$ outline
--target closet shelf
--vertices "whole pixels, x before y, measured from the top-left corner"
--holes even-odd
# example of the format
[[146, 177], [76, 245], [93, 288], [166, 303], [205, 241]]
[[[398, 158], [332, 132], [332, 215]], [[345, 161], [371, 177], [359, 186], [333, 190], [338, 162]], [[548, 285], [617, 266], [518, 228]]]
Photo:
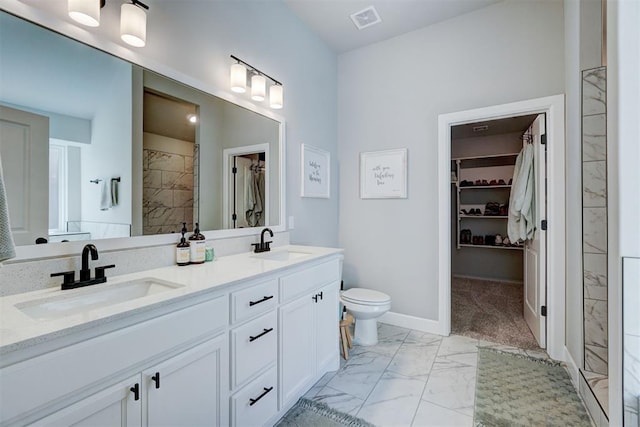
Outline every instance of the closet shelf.
[[494, 185], [474, 186], [459, 186], [460, 190], [475, 189], [475, 190], [484, 189], [492, 189], [507, 188], [511, 188], [511, 185], [506, 184], [508, 185]]
[[462, 161], [466, 160], [487, 159], [495, 158], [510, 157], [518, 157], [516, 156], [520, 153], [506, 153], [502, 154], [498, 154], [484, 155], [479, 156], [459, 157], [452, 157], [451, 161], [452, 160], [458, 160]]
[[464, 215], [463, 214], [459, 215], [460, 220], [461, 219], [466, 218], [470, 218], [489, 219], [508, 219], [508, 216], [504, 216], [484, 215]]
[[523, 250], [523, 246], [513, 246], [485, 245], [463, 244], [459, 244], [460, 247], [469, 247], [478, 248], [495, 249], [516, 250]]

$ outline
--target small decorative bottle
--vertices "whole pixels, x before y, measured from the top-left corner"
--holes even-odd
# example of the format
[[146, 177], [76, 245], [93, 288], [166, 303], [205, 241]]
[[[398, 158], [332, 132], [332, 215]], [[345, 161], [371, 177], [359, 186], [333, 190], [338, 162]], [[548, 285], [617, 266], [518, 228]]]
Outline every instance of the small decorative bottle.
[[191, 253], [190, 260], [191, 264], [201, 264], [205, 262], [206, 254], [206, 240], [204, 235], [200, 233], [199, 226], [196, 222], [195, 227], [193, 234], [189, 237]]
[[176, 258], [178, 266], [185, 266], [190, 264], [190, 243], [186, 239], [185, 235], [187, 231], [186, 227], [186, 223], [183, 223], [182, 234], [180, 241], [177, 245], [176, 250]]

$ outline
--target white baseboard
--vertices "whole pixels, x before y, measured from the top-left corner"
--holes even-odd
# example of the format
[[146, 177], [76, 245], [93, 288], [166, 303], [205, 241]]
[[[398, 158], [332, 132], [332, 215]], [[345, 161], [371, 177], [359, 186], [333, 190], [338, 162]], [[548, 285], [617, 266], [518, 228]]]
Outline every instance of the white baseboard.
[[518, 284], [522, 285], [523, 281], [512, 280], [508, 280], [499, 278], [493, 278], [476, 276], [452, 274], [452, 277], [456, 278], [465, 279], [481, 280], [499, 282], [509, 283], [514, 284]]
[[440, 322], [429, 319], [421, 318], [409, 315], [391, 312], [388, 312], [379, 318], [379, 322], [401, 327], [439, 335], [445, 335], [442, 330], [443, 329]]
[[566, 363], [571, 379], [577, 392], [579, 388], [579, 370], [578, 366], [575, 362], [567, 347], [565, 345], [564, 350], [564, 362]]

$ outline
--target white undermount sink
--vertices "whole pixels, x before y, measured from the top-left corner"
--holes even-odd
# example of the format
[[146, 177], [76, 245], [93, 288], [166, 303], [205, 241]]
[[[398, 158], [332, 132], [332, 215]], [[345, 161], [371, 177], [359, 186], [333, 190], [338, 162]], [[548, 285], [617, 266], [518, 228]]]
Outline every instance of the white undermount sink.
[[311, 255], [310, 253], [300, 251], [288, 250], [279, 250], [275, 251], [270, 251], [252, 255], [252, 257], [265, 260], [276, 261], [283, 261], [283, 262]]
[[62, 294], [51, 297], [16, 304], [16, 308], [25, 314], [37, 320], [49, 320], [97, 309], [183, 287], [182, 285], [153, 278], [143, 278], [127, 282], [109, 284], [109, 283], [94, 285], [67, 291], [61, 291]]

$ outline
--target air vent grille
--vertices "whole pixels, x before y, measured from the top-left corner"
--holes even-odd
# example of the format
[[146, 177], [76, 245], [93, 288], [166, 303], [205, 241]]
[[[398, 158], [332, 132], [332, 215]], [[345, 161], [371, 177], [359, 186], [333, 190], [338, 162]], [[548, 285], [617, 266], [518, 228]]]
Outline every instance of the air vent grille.
[[362, 10], [351, 15], [350, 16], [356, 27], [360, 30], [382, 22], [380, 17], [374, 6], [370, 6]]

